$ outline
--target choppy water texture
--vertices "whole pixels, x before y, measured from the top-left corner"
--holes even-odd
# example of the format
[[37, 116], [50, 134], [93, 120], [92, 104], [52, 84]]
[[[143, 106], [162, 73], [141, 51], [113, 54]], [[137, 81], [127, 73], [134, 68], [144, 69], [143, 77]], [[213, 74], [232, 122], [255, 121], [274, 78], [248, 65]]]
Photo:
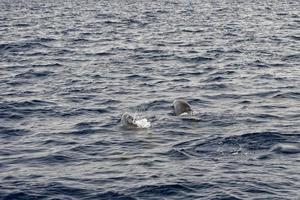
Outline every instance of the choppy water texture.
[[[87, 0], [61, 1], [57, 0], [41, 1], [0, 0], [0, 101], [0, 199], [26, 200], [37, 199], [79, 199], [225, 199], [300, 199], [300, 32], [300, 2], [295, 0], [250, 1], [166, 0], [157, 1], [107, 0], [93, 1]], [[120, 126], [120, 117], [123, 112], [130, 112], [151, 122], [151, 128], [137, 130], [125, 129]], [[171, 105], [174, 99], [184, 97], [193, 107], [195, 116], [178, 117], [173, 115]]]

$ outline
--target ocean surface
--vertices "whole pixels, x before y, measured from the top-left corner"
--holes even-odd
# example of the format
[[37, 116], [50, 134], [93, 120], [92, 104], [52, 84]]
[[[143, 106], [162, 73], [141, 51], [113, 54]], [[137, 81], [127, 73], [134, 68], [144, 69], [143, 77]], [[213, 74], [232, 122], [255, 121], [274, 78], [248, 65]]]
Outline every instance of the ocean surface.
[[[0, 200], [166, 200], [171, 199], [186, 200], [193, 199], [236, 200], [240, 199], [263, 200], [300, 200], [300, 0], [268, 0], [262, 1], [218, 0], [74, 0], [70, 1], [56, 0], [0, 0]], [[127, 111], [139, 119], [147, 119], [151, 124], [151, 128], [139, 129], [130, 129], [122, 126], [120, 122], [121, 115]], [[174, 116], [171, 103], [178, 98], [184, 98], [194, 109], [194, 116]]]

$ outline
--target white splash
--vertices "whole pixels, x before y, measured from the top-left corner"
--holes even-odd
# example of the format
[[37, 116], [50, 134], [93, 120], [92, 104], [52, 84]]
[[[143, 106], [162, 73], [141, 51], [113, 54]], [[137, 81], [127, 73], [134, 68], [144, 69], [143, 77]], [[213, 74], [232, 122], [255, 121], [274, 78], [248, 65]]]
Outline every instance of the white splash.
[[134, 122], [137, 126], [139, 128], [147, 128], [151, 127], [151, 123], [145, 118], [139, 120], [135, 120]]
[[190, 114], [186, 112], [183, 113], [182, 113], [178, 116], [188, 116]]

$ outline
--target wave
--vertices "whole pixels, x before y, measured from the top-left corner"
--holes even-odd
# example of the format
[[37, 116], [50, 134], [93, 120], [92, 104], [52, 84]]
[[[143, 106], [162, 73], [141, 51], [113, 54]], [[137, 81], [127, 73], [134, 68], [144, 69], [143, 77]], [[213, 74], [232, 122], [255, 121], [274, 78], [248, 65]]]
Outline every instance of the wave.
[[0, 126], [0, 138], [7, 139], [12, 139], [17, 137], [21, 137], [26, 135], [30, 133], [30, 131], [25, 129], [21, 129], [8, 127]]
[[29, 51], [34, 49], [49, 48], [49, 46], [45, 44], [48, 42], [43, 42], [43, 40], [29, 40], [27, 41], [21, 41], [17, 42], [5, 43], [0, 44], [0, 51], [1, 53], [8, 52], [21, 52], [21, 53], [25, 51]]
[[[233, 156], [241, 154], [243, 155], [248, 154], [254, 154], [256, 153], [261, 154], [271, 150], [275, 151], [283, 149], [279, 147], [277, 148], [273, 146], [280, 145], [286, 143], [300, 143], [300, 134], [283, 134], [276, 132], [258, 132], [256, 133], [250, 133], [241, 135], [225, 137], [223, 136], [211, 137], [182, 142], [175, 145], [174, 144], [173, 148], [166, 153], [173, 158], [177, 159], [186, 159], [195, 157], [212, 159], [217, 156], [221, 158], [225, 156]], [[285, 149], [290, 149], [285, 151], [298, 152], [297, 147], [284, 148], [284, 150]]]
[[155, 100], [151, 101], [144, 103], [141, 104], [136, 106], [137, 107], [131, 108], [138, 111], [146, 111], [153, 110], [151, 111], [160, 110], [165, 110], [169, 109], [168, 110], [172, 109], [171, 104], [172, 106], [171, 101], [163, 100]]
[[197, 63], [205, 63], [209, 62], [213, 60], [213, 58], [200, 56], [192, 57], [187, 57], [177, 56], [177, 58], [176, 59], [182, 62]]
[[15, 75], [15, 78], [29, 79], [34, 78], [43, 78], [55, 75], [55, 73], [51, 71], [38, 71], [31, 69], [33, 70], [29, 70], [23, 73], [18, 73], [20, 74]]

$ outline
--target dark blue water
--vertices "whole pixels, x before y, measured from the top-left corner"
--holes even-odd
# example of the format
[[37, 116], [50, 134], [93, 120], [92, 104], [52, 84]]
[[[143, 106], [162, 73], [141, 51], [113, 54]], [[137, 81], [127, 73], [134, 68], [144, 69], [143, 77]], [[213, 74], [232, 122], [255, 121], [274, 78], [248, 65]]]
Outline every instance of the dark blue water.
[[[219, 1], [181, 0], [142, 1], [124, 0], [78, 0], [70, 1], [54, 0], [44, 1], [0, 0], [0, 200], [22, 200], [143, 199], [281, 199], [300, 199], [300, 2], [295, 0], [240, 1], [226, 0]], [[124, 129], [120, 124], [120, 115], [125, 112], [130, 112], [151, 121], [151, 129]], [[188, 117], [175, 117], [172, 112], [172, 101], [179, 97], [185, 98], [193, 107], [195, 115]]]

